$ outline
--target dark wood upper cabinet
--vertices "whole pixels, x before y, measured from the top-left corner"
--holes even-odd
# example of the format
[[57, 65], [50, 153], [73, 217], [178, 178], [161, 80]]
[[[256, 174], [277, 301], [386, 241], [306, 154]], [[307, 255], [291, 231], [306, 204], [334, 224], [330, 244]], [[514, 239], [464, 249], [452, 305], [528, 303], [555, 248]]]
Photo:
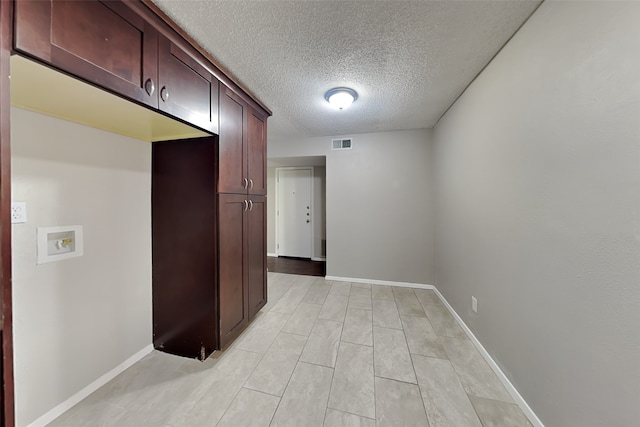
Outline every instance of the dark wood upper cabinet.
[[253, 195], [267, 195], [266, 170], [266, 125], [267, 115], [252, 108], [250, 108], [248, 116], [248, 153], [247, 164], [249, 183], [248, 192]]
[[257, 195], [266, 195], [266, 123], [267, 115], [263, 112], [253, 108], [231, 89], [222, 86], [220, 94], [220, 166], [218, 186], [218, 192]]
[[218, 193], [242, 193], [246, 194], [248, 186], [246, 152], [247, 140], [246, 117], [247, 105], [237, 94], [223, 85], [220, 92], [220, 128]]
[[141, 103], [158, 108], [158, 32], [154, 27], [121, 2], [81, 1], [39, 1], [17, 0], [15, 4], [15, 49], [72, 75]]
[[219, 81], [205, 66], [201, 56], [189, 46], [178, 46], [158, 30], [157, 25], [141, 16], [125, 2], [89, 0], [51, 0], [45, 1], [17, 0], [15, 11], [15, 50], [116, 94], [157, 109], [169, 115], [215, 134], [219, 131], [218, 103]]
[[198, 63], [183, 50], [164, 37], [160, 35], [159, 46], [159, 83], [158, 87], [159, 103], [159, 109], [213, 133], [218, 134], [218, 102], [219, 82], [209, 71]]

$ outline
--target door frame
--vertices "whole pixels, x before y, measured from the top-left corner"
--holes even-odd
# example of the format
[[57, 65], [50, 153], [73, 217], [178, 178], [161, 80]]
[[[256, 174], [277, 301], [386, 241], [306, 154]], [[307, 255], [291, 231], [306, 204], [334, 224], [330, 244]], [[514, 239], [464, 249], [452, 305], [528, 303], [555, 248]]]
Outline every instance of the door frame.
[[314, 168], [311, 166], [300, 166], [298, 167], [276, 167], [275, 170], [276, 181], [275, 190], [275, 209], [276, 213], [275, 224], [275, 251], [276, 257], [280, 256], [279, 247], [279, 232], [280, 234], [279, 225], [279, 205], [280, 201], [279, 197], [279, 187], [280, 171], [291, 170], [310, 170], [310, 209], [311, 215], [309, 231], [310, 236], [310, 258], [314, 259], [314, 243], [313, 239], [314, 235], [314, 223], [315, 225], [314, 204]]

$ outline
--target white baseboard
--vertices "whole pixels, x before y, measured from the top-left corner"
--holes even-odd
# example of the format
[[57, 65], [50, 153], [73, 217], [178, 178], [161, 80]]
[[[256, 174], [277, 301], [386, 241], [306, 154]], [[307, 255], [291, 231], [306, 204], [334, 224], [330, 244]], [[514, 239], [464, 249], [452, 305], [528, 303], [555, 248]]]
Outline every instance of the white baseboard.
[[150, 344], [145, 347], [108, 372], [103, 375], [66, 400], [50, 410], [28, 425], [28, 427], [43, 427], [47, 425], [81, 401], [131, 366], [153, 351], [153, 345]]
[[379, 285], [384, 285], [402, 287], [416, 288], [423, 289], [434, 289], [433, 285], [405, 282], [386, 281], [382, 280], [370, 279], [353, 278], [330, 276], [325, 276], [325, 280], [336, 281], [340, 281], [358, 283], [363, 283]]
[[449, 311], [491, 368], [505, 387], [515, 402], [521, 409], [525, 415], [533, 425], [535, 427], [544, 427], [544, 425], [527, 403], [500, 368], [466, 324], [444, 297], [435, 287], [434, 290], [442, 302]]
[[274, 253], [267, 253], [267, 256], [270, 257], [278, 257], [278, 254]]

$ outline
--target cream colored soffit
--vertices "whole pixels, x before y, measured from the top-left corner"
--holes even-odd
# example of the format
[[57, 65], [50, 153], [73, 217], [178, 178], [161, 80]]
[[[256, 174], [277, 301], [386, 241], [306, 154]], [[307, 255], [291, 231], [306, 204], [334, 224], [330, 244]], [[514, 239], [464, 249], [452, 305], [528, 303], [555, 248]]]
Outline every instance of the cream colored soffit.
[[13, 106], [29, 110], [111, 132], [150, 142], [210, 136], [205, 132], [138, 105], [59, 72], [14, 54], [11, 59], [11, 102]]

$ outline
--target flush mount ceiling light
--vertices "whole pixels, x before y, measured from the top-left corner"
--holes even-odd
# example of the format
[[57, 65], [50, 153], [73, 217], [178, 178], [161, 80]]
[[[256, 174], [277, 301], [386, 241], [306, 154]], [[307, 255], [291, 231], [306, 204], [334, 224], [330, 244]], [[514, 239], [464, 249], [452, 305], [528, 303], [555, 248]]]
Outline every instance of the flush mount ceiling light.
[[325, 98], [329, 103], [332, 106], [337, 109], [342, 110], [348, 107], [357, 99], [358, 95], [356, 91], [350, 88], [342, 87], [338, 87], [328, 90], [325, 95]]

